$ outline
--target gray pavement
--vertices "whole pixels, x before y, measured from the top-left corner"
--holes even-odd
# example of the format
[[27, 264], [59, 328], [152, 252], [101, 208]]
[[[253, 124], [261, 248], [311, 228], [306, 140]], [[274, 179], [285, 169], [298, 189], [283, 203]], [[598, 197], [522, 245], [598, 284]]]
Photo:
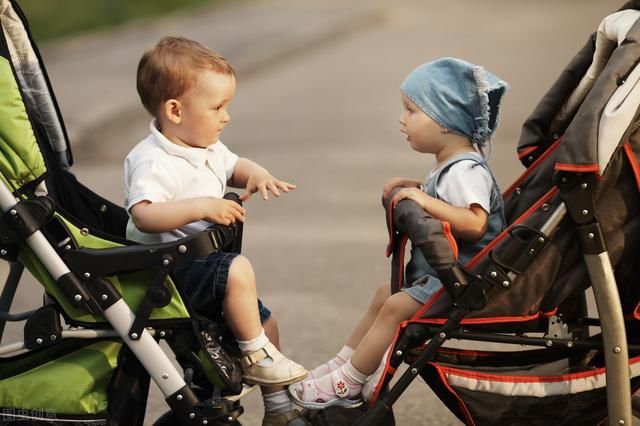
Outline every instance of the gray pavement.
[[[232, 122], [221, 138], [236, 152], [263, 164], [280, 178], [299, 184], [296, 192], [265, 203], [255, 198], [247, 203], [244, 252], [256, 269], [261, 297], [279, 319], [283, 352], [311, 368], [336, 353], [367, 305], [374, 288], [388, 277], [389, 262], [384, 256], [386, 233], [379, 198], [383, 183], [392, 176], [424, 176], [432, 158], [411, 152], [398, 131], [397, 119], [400, 109], [398, 86], [406, 74], [422, 62], [442, 56], [458, 56], [486, 66], [511, 84], [503, 109], [502, 124], [496, 136], [491, 163], [503, 188], [522, 171], [514, 153], [522, 122], [559, 73], [606, 14], [618, 8], [623, 1], [539, 1], [465, 0], [446, 2], [407, 0], [393, 2], [328, 0], [321, 2], [277, 0], [233, 3], [220, 9], [205, 8], [142, 25], [136, 24], [43, 47], [43, 55], [74, 144], [75, 171], [81, 181], [112, 201], [122, 203], [122, 161], [130, 148], [146, 134], [148, 118], [137, 102], [134, 80], [136, 63], [142, 51], [166, 33], [177, 33], [198, 39], [228, 57], [238, 70], [238, 92], [231, 106]], [[395, 407], [398, 425], [450, 425], [459, 424], [423, 383], [414, 383]], [[259, 425], [262, 407], [258, 393], [246, 398], [243, 424]], [[150, 423], [166, 408], [159, 393], [153, 390], [147, 418]], [[32, 293], [21, 291], [20, 306], [33, 304]]]

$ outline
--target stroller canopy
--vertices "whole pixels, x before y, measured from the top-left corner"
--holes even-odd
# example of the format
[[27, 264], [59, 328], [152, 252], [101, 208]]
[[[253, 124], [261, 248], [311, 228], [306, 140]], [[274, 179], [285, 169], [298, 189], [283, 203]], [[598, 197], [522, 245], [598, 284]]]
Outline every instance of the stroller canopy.
[[593, 171], [603, 174], [619, 142], [635, 115], [640, 97], [640, 70], [637, 59], [640, 55], [640, 11], [625, 8], [638, 5], [634, 2], [603, 20], [596, 33], [567, 67], [525, 124], [518, 148], [520, 158], [527, 167], [538, 156], [532, 155], [549, 147], [558, 136], [562, 134], [563, 142], [558, 150], [555, 170], [580, 171]]

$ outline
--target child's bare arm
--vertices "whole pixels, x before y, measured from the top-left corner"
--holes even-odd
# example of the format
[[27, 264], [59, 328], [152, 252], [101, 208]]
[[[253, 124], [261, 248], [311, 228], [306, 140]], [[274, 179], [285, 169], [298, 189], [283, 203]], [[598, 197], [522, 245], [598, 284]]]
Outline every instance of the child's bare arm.
[[488, 224], [488, 214], [483, 208], [476, 204], [472, 204], [469, 208], [456, 207], [426, 194], [418, 188], [404, 188], [394, 196], [394, 200], [397, 202], [403, 199], [412, 199], [428, 213], [436, 219], [449, 222], [451, 226], [452, 231], [456, 236], [465, 240], [474, 241], [480, 239], [486, 231]]
[[235, 166], [233, 175], [229, 182], [229, 185], [238, 188], [246, 188], [245, 192], [241, 195], [240, 199], [244, 201], [248, 199], [254, 192], [259, 192], [264, 200], [268, 200], [268, 191], [271, 191], [276, 197], [280, 197], [280, 191], [287, 192], [296, 188], [296, 185], [280, 180], [271, 175], [267, 170], [258, 164], [246, 158], [239, 158]]
[[132, 219], [139, 230], [148, 233], [158, 233], [171, 231], [182, 227], [190, 223], [203, 220], [220, 224], [228, 225], [238, 220], [243, 222], [245, 210], [236, 202], [224, 199], [203, 197], [171, 202], [152, 202], [144, 200], [134, 205], [130, 210]]

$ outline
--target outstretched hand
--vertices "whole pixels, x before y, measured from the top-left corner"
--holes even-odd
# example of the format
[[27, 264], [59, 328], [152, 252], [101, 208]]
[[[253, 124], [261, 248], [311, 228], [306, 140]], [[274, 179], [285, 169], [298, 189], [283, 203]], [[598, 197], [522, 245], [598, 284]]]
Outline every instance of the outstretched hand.
[[249, 176], [244, 193], [240, 197], [240, 201], [245, 201], [251, 197], [254, 193], [259, 192], [264, 200], [269, 200], [268, 192], [270, 192], [277, 197], [281, 196], [281, 191], [287, 193], [296, 188], [295, 184], [290, 183], [277, 179], [265, 170], [263, 171], [259, 171]]

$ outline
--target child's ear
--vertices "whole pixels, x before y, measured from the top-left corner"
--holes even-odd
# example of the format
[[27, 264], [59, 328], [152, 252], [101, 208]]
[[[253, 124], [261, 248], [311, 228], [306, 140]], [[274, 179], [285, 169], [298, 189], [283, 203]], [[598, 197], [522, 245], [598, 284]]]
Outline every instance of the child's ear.
[[180, 124], [182, 117], [182, 109], [181, 105], [179, 101], [175, 99], [170, 99], [165, 101], [162, 107], [162, 112], [166, 119], [167, 119], [174, 124]]

